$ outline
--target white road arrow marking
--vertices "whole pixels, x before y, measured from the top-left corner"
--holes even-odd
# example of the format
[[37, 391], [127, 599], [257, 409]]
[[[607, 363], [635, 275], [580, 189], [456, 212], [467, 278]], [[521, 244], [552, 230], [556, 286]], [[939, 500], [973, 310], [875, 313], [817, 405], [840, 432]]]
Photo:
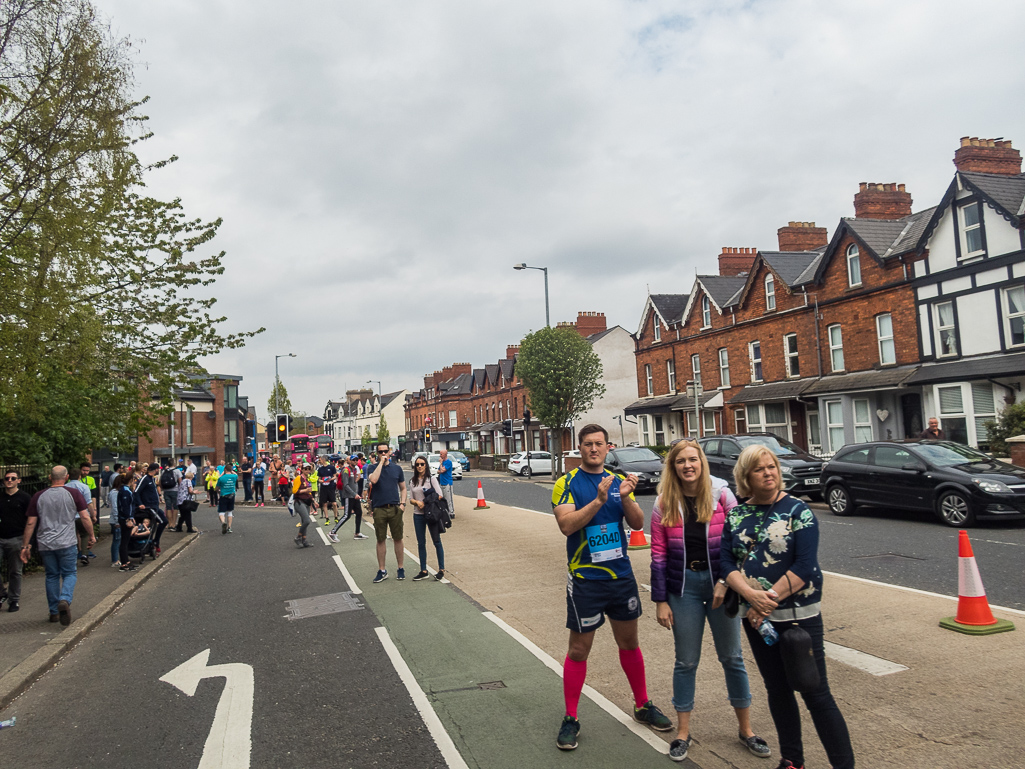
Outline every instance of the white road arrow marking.
[[217, 706], [213, 722], [198, 769], [249, 769], [251, 753], [251, 735], [255, 689], [253, 667], [247, 664], [239, 663], [208, 665], [210, 649], [206, 649], [158, 679], [174, 686], [190, 697], [194, 696], [200, 681], [205, 678], [225, 677], [225, 685]]

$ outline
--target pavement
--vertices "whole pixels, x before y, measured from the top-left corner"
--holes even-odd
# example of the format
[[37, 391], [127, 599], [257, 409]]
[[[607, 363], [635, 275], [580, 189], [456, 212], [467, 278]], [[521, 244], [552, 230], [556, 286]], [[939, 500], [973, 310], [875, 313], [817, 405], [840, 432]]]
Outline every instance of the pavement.
[[[562, 754], [553, 745], [562, 711], [560, 671], [565, 652], [565, 547], [551, 514], [491, 503], [489, 510], [475, 510], [473, 498], [457, 496], [455, 525], [444, 537], [447, 582], [410, 580], [417, 570], [411, 511], [406, 515], [406, 581], [395, 580], [395, 558], [389, 541], [388, 566], [391, 578], [380, 584], [370, 583], [376, 568], [372, 539], [354, 543], [349, 524], [336, 545], [320, 544], [312, 551], [274, 550], [275, 565], [304, 559], [291, 587], [279, 590], [261, 549], [271, 545], [257, 525], [278, 532], [292, 529], [280, 508], [247, 509], [256, 536], [232, 564], [248, 564], [254, 589], [268, 606], [262, 616], [236, 616], [214, 597], [206, 599], [212, 619], [195, 618], [197, 639], [172, 660], [162, 660], [162, 672], [193, 653], [192, 647], [227, 635], [234, 657], [254, 648], [283, 621], [288, 628], [329, 620], [320, 616], [288, 625], [275, 592], [293, 598], [347, 589], [370, 610], [331, 617], [361, 618], [360, 633], [376, 632], [381, 645], [364, 643], [360, 656], [375, 655], [377, 676], [362, 682], [361, 705], [350, 718], [374, 711], [374, 698], [401, 688], [380, 653], [388, 638], [397, 657], [390, 657], [412, 701], [439, 753], [417, 765], [561, 767], [583, 761], [590, 767], [665, 766], [669, 734], [656, 734], [631, 722], [632, 698], [609, 629], [599, 630], [588, 666], [588, 686], [581, 707], [580, 748]], [[955, 614], [957, 603], [949, 598], [828, 573], [823, 594], [831, 687], [849, 724], [860, 766], [944, 767], [1020, 765], [1016, 740], [1025, 703], [1023, 631], [975, 638], [940, 629], [938, 619]], [[75, 623], [55, 636], [43, 610], [25, 614], [34, 592], [42, 593], [42, 574], [26, 579], [21, 614], [0, 616], [1, 717], [43, 711], [76, 668], [101, 669], [90, 657], [110, 644], [77, 643], [92, 630], [98, 640], [125, 632], [128, 617], [144, 605], [183, 601], [175, 616], [182, 635], [193, 634], [186, 601], [174, 587], [197, 590], [212, 579], [202, 568], [216, 568], [201, 552], [234, 545], [230, 538], [208, 537], [170, 563], [172, 557], [198, 539], [165, 534], [165, 552], [155, 564], [164, 572], [140, 591], [152, 565], [128, 577], [103, 565], [101, 541], [94, 564], [80, 574]], [[690, 765], [710, 769], [776, 765], [750, 756], [739, 742], [708, 633], [699, 670]], [[642, 593], [645, 611], [639, 626], [651, 699], [671, 716], [672, 636], [655, 623], [653, 608]], [[746, 654], [753, 695], [752, 722], [774, 749], [778, 746], [754, 662]], [[286, 676], [294, 646], [276, 641], [278, 659], [257, 665], [257, 680]], [[323, 623], [312, 638], [297, 636], [295, 647], [317, 651], [353, 628]], [[806, 766], [829, 765], [805, 715]], [[630, 551], [639, 583], [648, 582], [650, 550]], [[3, 622], [15, 616], [39, 626], [3, 634]], [[994, 611], [1022, 627], [1023, 612]], [[272, 742], [280, 752], [269, 766], [288, 755], [279, 737]], [[363, 732], [381, 728], [369, 717], [361, 725]], [[435, 567], [433, 547], [428, 544], [428, 564]], [[166, 696], [156, 683], [149, 697]], [[213, 580], [229, 578], [222, 565]], [[309, 684], [301, 695], [316, 699]], [[311, 527], [311, 542], [324, 541]], [[391, 766], [408, 765], [396, 756]]]

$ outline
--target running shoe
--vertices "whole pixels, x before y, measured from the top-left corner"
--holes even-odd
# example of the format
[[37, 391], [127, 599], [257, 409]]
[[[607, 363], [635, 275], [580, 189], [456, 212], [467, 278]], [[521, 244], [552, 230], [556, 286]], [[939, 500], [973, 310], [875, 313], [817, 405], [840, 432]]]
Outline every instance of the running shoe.
[[88, 558], [94, 558], [98, 557], [91, 551], [87, 553]]
[[683, 739], [676, 739], [671, 742], [670, 746], [669, 755], [670, 759], [676, 762], [681, 762], [685, 760], [687, 756], [691, 741], [690, 737]]
[[327, 534], [329, 540], [334, 543], [338, 543], [339, 539], [336, 535], [332, 533], [328, 533], [328, 536]]
[[397, 568], [396, 579], [399, 580], [404, 580], [405, 578], [405, 573], [404, 568]]
[[435, 579], [439, 581], [440, 581], [444, 579], [444, 570], [442, 569], [438, 570], [435, 574]]
[[578, 748], [577, 737], [580, 730], [580, 723], [577, 719], [567, 715], [563, 719], [557, 740], [557, 747], [562, 750], [572, 750]]
[[378, 583], [382, 582], [388, 578], [387, 570], [379, 570], [373, 580], [374, 583]]
[[324, 526], [328, 526], [331, 525], [331, 521], [327, 518], [325, 516], [323, 523]]
[[224, 522], [221, 527], [222, 531], [222, 535], [227, 533], [228, 529], [228, 526], [226, 522]]
[[650, 700], [640, 708], [634, 708], [634, 720], [640, 723], [646, 724], [656, 731], [668, 731], [674, 728], [672, 723]]
[[233, 533], [233, 531], [231, 527], [229, 526], [227, 529], [227, 533]]
[[430, 576], [429, 572], [425, 570], [422, 570], [416, 574], [412, 579], [414, 581], [421, 581], [429, 578]]
[[758, 757], [767, 758], [771, 756], [771, 749], [765, 740], [755, 734], [746, 738], [739, 734], [738, 735], [739, 740], [746, 746], [750, 753]]
[[360, 533], [355, 535], [353, 538], [355, 540], [359, 540], [368, 539], [367, 535]]
[[781, 759], [780, 763], [778, 764], [777, 769], [804, 769], [803, 765], [801, 766], [794, 765], [792, 762], [786, 759]]
[[58, 609], [59, 621], [62, 626], [68, 626], [72, 620], [70, 606], [67, 601], [62, 600], [58, 602]]
[[294, 537], [294, 542], [297, 546], [301, 548], [302, 546], [302, 539], [301, 535]]

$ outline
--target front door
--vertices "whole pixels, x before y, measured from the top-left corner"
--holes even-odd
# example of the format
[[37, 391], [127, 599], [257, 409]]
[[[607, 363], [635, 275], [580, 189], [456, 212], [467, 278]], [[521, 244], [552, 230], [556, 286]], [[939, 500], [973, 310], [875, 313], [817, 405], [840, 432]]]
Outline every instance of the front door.
[[901, 396], [901, 406], [903, 421], [904, 438], [918, 438], [924, 427], [921, 396], [919, 393], [906, 393]]

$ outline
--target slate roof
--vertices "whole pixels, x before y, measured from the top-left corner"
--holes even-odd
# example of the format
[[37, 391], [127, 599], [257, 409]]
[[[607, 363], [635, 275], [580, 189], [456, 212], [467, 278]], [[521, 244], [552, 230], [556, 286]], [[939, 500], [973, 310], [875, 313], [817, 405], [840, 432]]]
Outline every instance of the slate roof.
[[499, 376], [499, 365], [497, 364], [485, 364], [485, 370], [486, 376], [492, 385], [497, 385]]
[[395, 398], [399, 396], [403, 391], [400, 390], [389, 393], [385, 393], [380, 397], [381, 407], [383, 408], [392, 402]]
[[759, 252], [764, 261], [772, 270], [789, 288], [799, 284], [800, 277], [808, 270], [809, 266], [821, 257], [821, 251], [781, 252]]
[[486, 374], [485, 369], [481, 368], [473, 370], [473, 385], [483, 389], [486, 379]]
[[818, 270], [820, 265], [823, 260], [825, 251], [824, 250], [817, 255], [803, 272], [796, 279], [794, 286], [800, 286], [812, 282]]
[[446, 391], [447, 394], [456, 395], [470, 394], [472, 392], [473, 380], [473, 374], [463, 374], [459, 375], [452, 380], [449, 387]]
[[915, 249], [933, 214], [936, 210], [935, 206], [900, 219], [888, 220], [847, 217], [841, 219], [878, 261]]
[[720, 310], [730, 306], [747, 282], [747, 276], [702, 276], [698, 275], [697, 280], [712, 300]]
[[729, 400], [729, 404], [753, 403], [767, 401], [792, 399], [800, 396], [814, 380], [808, 379], [797, 379], [771, 383], [747, 385], [736, 395]]
[[680, 395], [674, 394], [672, 395], [644, 398], [630, 404], [624, 408], [624, 414], [631, 415], [661, 413], [669, 413], [674, 403], [680, 399]]
[[652, 303], [667, 324], [677, 323], [681, 320], [689, 298], [688, 294], [651, 294], [649, 297]]
[[[672, 411], [686, 411], [694, 409], [694, 397], [687, 395], [678, 396], [672, 407]], [[721, 393], [717, 390], [703, 391], [699, 398], [702, 407]]]
[[910, 385], [950, 381], [960, 381], [992, 377], [1025, 374], [1025, 352], [1019, 353], [1005, 354], [923, 365], [904, 383]]
[[511, 385], [512, 383], [514, 371], [514, 359], [501, 359], [498, 364], [506, 380], [507, 384]]
[[828, 376], [814, 382], [801, 394], [806, 396], [817, 395], [839, 392], [854, 392], [897, 387], [901, 385], [915, 373], [917, 367], [901, 367], [858, 372]]
[[990, 202], [1016, 226], [1020, 225], [1022, 216], [1025, 212], [1025, 174], [1011, 175], [976, 173], [978, 172], [959, 172], [963, 181]]

